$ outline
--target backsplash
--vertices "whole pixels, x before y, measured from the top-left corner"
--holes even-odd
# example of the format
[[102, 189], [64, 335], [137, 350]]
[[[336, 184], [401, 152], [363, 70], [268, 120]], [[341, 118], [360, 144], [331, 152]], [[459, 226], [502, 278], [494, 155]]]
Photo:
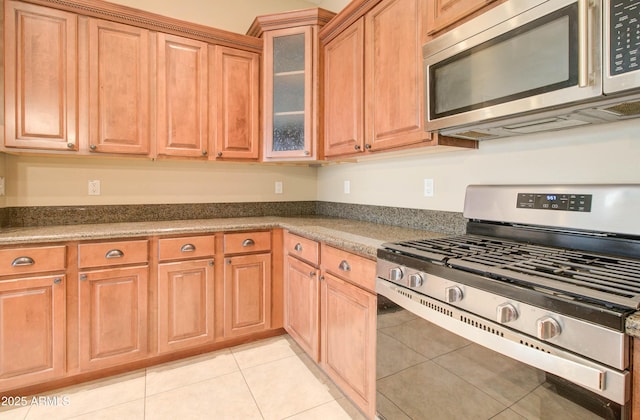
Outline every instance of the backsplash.
[[13, 207], [0, 209], [0, 227], [7, 228], [109, 223], [204, 219], [219, 218], [272, 216], [293, 217], [311, 217], [315, 216], [332, 217], [365, 221], [375, 223], [453, 234], [462, 234], [465, 230], [466, 221], [461, 213], [416, 209], [317, 201], [290, 201], [285, 202], [217, 203], [126, 205], [78, 206]]

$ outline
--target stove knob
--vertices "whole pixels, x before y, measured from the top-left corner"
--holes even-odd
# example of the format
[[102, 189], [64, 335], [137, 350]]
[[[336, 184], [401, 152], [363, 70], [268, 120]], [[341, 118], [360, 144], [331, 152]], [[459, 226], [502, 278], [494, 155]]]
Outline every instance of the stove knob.
[[449, 303], [452, 303], [463, 300], [463, 293], [459, 286], [453, 286], [451, 287], [447, 287], [445, 290], [445, 301]]
[[408, 282], [408, 286], [411, 287], [415, 288], [416, 287], [420, 287], [423, 283], [423, 278], [420, 274], [416, 273], [409, 275]]
[[544, 340], [548, 340], [558, 336], [562, 333], [561, 328], [558, 322], [554, 319], [550, 317], [545, 317], [537, 320], [537, 338]]
[[517, 310], [512, 304], [508, 303], [504, 303], [497, 307], [497, 321], [502, 324], [517, 320], [519, 315]]
[[398, 281], [402, 279], [404, 275], [403, 270], [399, 267], [394, 267], [396, 268], [391, 268], [389, 271], [389, 279], [392, 281]]

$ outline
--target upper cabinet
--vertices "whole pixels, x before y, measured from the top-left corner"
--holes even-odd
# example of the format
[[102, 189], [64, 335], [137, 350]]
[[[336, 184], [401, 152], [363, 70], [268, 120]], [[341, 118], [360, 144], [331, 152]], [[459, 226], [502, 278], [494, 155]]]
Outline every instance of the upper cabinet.
[[417, 0], [384, 0], [343, 30], [333, 25], [325, 27], [321, 36], [325, 44], [325, 70], [324, 77], [325, 115], [324, 119], [325, 135], [325, 156], [330, 157], [396, 148], [431, 140], [431, 135], [423, 130], [423, 102], [421, 47], [422, 42], [421, 29], [424, 11], [424, 2]]
[[201, 41], [160, 33], [158, 35], [157, 62], [157, 155], [196, 157], [207, 157], [209, 148], [208, 131], [208, 45]]
[[257, 17], [248, 33], [255, 36], [261, 36], [264, 40], [263, 77], [264, 161], [285, 160], [317, 160], [322, 157], [320, 116], [321, 112], [321, 89], [320, 79], [322, 62], [318, 45], [318, 30], [332, 18], [335, 14], [318, 8]]
[[77, 101], [78, 85], [77, 62], [77, 18], [74, 14], [24, 3], [7, 0], [4, 5], [5, 42], [4, 49], [5, 75], [5, 146], [11, 148], [59, 150], [78, 151], [78, 105]]
[[433, 0], [426, 3], [428, 8], [426, 18], [426, 33], [430, 35], [434, 34], [448, 28], [456, 23], [487, 5], [496, 0]]
[[7, 152], [47, 150], [51, 153], [70, 151], [80, 155], [102, 154], [206, 159], [259, 160], [259, 67], [263, 40], [153, 14], [101, 1], [68, 0], [63, 3], [56, 0], [36, 0], [38, 4], [50, 4], [51, 8], [10, 0], [5, 1], [5, 140], [0, 149]]
[[135, 154], [148, 155], [150, 150], [150, 41], [149, 30], [96, 19], [88, 19], [89, 40], [88, 44], [89, 64], [89, 148], [91, 152]]
[[419, 146], [446, 146], [477, 147], [475, 142], [464, 142], [432, 135], [424, 130], [424, 84], [422, 76], [422, 59], [421, 49], [424, 37], [426, 2], [418, 0], [383, 0], [377, 1], [355, 0], [320, 31], [320, 39], [324, 47], [324, 155], [329, 158], [361, 155], [373, 152]]
[[210, 46], [209, 55], [210, 63], [210, 139], [215, 145], [215, 159], [247, 159], [258, 160], [260, 151], [259, 126], [259, 94], [260, 54], [222, 46]]

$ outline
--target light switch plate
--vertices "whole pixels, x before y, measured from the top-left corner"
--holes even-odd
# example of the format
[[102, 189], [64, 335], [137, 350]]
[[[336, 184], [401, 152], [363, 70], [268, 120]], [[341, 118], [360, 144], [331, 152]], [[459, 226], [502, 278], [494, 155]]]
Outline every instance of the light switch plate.
[[100, 180], [89, 180], [88, 183], [88, 195], [101, 195], [101, 185]]
[[350, 182], [349, 180], [345, 180], [344, 183], [344, 194], [350, 194]]
[[427, 197], [433, 197], [434, 195], [434, 180], [432, 179], [424, 179], [424, 196]]
[[275, 184], [275, 194], [283, 194], [283, 182], [281, 181], [276, 181]]

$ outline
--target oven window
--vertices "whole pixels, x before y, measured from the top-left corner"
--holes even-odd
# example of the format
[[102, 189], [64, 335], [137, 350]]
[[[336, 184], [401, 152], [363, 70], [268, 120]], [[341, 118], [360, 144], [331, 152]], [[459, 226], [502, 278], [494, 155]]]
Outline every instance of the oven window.
[[597, 395], [566, 381], [482, 347], [435, 325], [399, 307], [379, 294], [378, 299], [383, 302], [378, 309], [377, 370], [377, 409], [380, 419], [499, 419], [581, 419], [620, 418], [620, 406], [612, 407], [608, 401]]
[[490, 106], [536, 95], [576, 85], [578, 81], [578, 49], [577, 4], [573, 4], [449, 58], [429, 67], [430, 93], [430, 118], [434, 119]]

